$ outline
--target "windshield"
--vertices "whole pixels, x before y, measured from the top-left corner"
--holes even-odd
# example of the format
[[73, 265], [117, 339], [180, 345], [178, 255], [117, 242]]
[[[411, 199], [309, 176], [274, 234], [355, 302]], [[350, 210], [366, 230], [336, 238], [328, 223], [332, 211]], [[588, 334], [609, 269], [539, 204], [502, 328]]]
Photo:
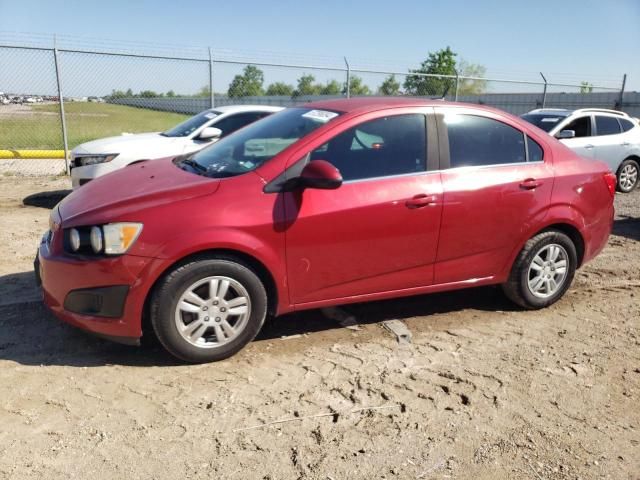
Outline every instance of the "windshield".
[[558, 123], [566, 117], [566, 115], [560, 114], [545, 114], [538, 113], [534, 114], [526, 114], [521, 116], [521, 118], [538, 127], [548, 132], [552, 130]]
[[303, 108], [289, 108], [251, 124], [193, 155], [183, 162], [191, 168], [194, 172], [215, 178], [221, 178], [235, 176], [253, 170], [275, 156], [287, 147], [338, 116], [336, 112]]
[[162, 135], [169, 137], [185, 137], [191, 134], [206, 123], [220, 115], [220, 112], [212, 111], [205, 111], [192, 117], [181, 123], [169, 130], [165, 131]]

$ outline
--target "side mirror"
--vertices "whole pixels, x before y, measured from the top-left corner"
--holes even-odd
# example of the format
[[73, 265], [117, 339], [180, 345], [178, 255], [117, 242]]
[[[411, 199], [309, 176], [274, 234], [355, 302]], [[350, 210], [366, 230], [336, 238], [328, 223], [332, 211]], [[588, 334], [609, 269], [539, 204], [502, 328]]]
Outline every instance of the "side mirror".
[[211, 127], [207, 127], [202, 130], [198, 136], [199, 141], [200, 140], [210, 140], [217, 139], [221, 137], [223, 132], [219, 128]]
[[556, 134], [556, 138], [559, 139], [568, 139], [573, 138], [577, 135], [576, 134], [575, 130], [563, 130]]
[[298, 179], [298, 185], [304, 188], [327, 189], [336, 189], [341, 186], [343, 181], [342, 176], [338, 169], [329, 162], [322, 160], [313, 160], [304, 167]]

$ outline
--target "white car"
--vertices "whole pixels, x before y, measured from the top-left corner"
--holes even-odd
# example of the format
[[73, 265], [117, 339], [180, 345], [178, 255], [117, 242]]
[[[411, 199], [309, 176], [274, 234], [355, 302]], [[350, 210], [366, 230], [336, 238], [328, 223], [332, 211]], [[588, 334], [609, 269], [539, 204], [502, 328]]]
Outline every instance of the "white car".
[[238, 106], [225, 106], [206, 110], [164, 132], [129, 134], [101, 139], [81, 144], [71, 151], [71, 173], [73, 190], [93, 179], [137, 162], [192, 153], [243, 127], [272, 113], [282, 110], [282, 107], [268, 106], [242, 105]]
[[631, 117], [624, 112], [603, 109], [589, 108], [576, 110], [554, 109], [535, 109], [521, 117], [562, 141], [568, 147], [583, 157], [601, 160], [608, 164], [611, 171], [616, 174], [618, 182], [618, 191], [625, 193], [631, 192], [637, 185], [640, 175], [640, 125], [637, 119]]

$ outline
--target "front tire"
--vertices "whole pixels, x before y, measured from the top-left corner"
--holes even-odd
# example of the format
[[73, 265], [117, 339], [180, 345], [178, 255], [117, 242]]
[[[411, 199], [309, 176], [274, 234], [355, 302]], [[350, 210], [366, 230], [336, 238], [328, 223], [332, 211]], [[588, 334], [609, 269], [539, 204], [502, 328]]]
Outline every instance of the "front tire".
[[617, 189], [622, 193], [628, 193], [634, 190], [637, 186], [640, 175], [640, 167], [637, 161], [633, 159], [625, 159], [619, 167], [617, 174]]
[[572, 240], [564, 233], [554, 230], [549, 230], [536, 235], [527, 242], [514, 263], [508, 281], [502, 285], [505, 295], [512, 301], [518, 305], [528, 309], [538, 309], [546, 307], [554, 303], [560, 299], [571, 285], [577, 266], [577, 257], [576, 248]]
[[199, 258], [178, 266], [164, 277], [154, 290], [151, 300], [151, 323], [159, 340], [168, 352], [185, 362], [200, 363], [222, 360], [235, 354], [255, 337], [264, 323], [267, 312], [267, 293], [259, 277], [247, 266], [233, 259]]

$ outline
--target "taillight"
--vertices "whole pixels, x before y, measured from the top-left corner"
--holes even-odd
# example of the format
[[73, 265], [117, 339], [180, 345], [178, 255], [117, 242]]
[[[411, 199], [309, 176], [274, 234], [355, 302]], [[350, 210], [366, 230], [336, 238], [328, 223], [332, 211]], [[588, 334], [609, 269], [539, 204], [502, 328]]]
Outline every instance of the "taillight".
[[616, 189], [617, 183], [617, 179], [616, 175], [610, 172], [606, 172], [603, 176], [605, 182], [610, 193], [612, 197], [615, 196]]

